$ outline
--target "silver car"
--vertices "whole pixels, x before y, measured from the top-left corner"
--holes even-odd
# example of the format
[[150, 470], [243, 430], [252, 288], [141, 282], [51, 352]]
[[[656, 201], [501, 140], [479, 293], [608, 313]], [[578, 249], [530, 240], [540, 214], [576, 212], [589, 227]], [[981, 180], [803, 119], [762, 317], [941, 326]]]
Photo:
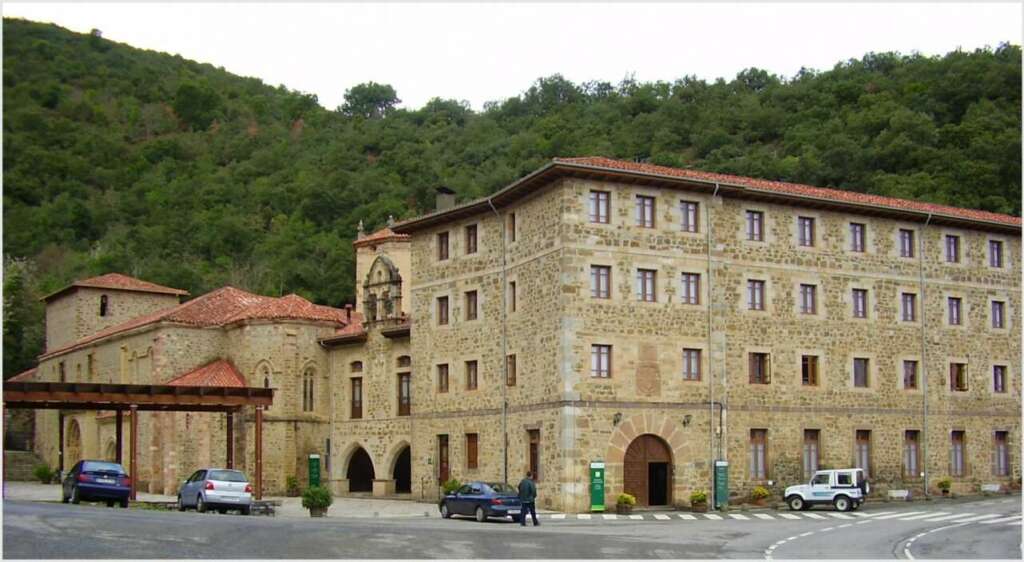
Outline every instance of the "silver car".
[[243, 515], [250, 515], [252, 503], [252, 486], [243, 472], [231, 469], [209, 468], [196, 471], [189, 479], [184, 482], [178, 492], [177, 505], [179, 511], [184, 511], [189, 507], [194, 507], [201, 513], [214, 509], [223, 514], [230, 510], [237, 510]]

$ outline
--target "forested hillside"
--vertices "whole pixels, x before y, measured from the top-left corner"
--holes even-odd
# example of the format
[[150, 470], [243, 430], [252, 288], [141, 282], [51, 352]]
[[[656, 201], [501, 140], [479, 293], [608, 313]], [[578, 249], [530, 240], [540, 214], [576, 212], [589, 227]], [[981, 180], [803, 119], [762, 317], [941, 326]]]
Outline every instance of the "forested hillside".
[[782, 78], [754, 68], [713, 83], [681, 75], [675, 82], [572, 83], [557, 75], [539, 79], [522, 93], [474, 112], [460, 101], [435, 99], [422, 108], [398, 109], [400, 94], [389, 86], [369, 83], [348, 90], [343, 107], [324, 109], [313, 96], [230, 74], [223, 69], [103, 40], [101, 33], [77, 34], [52, 25], [5, 19], [3, 40], [4, 144], [4, 376], [29, 366], [41, 348], [42, 308], [35, 298], [80, 277], [118, 271], [199, 294], [225, 284], [273, 295], [296, 292], [322, 304], [338, 305], [353, 299], [353, 239], [359, 219], [371, 229], [381, 226], [389, 214], [401, 219], [431, 208], [433, 187], [448, 184], [465, 200], [492, 192], [556, 156], [599, 155], [806, 183], [1020, 214], [1021, 54], [1019, 45], [936, 57], [872, 54], [826, 69]]

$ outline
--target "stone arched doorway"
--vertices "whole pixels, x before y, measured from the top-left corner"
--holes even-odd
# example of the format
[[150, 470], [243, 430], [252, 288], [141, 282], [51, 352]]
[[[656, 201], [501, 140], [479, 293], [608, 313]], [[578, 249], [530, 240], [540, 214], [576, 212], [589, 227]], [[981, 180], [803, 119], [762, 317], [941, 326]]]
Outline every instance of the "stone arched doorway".
[[405, 446], [396, 459], [392, 476], [395, 482], [395, 493], [411, 493], [411, 450], [409, 446]]
[[625, 453], [623, 464], [623, 474], [624, 492], [636, 496], [638, 505], [671, 505], [672, 496], [672, 460], [671, 449], [665, 441], [653, 434], [644, 434], [635, 438], [629, 445]]
[[65, 470], [69, 470], [82, 458], [81, 439], [81, 432], [79, 424], [74, 418], [69, 422], [66, 437], [66, 441], [64, 453], [65, 457]]
[[362, 447], [358, 447], [352, 454], [348, 463], [346, 478], [349, 480], [349, 492], [372, 492], [375, 475], [372, 461], [368, 453]]

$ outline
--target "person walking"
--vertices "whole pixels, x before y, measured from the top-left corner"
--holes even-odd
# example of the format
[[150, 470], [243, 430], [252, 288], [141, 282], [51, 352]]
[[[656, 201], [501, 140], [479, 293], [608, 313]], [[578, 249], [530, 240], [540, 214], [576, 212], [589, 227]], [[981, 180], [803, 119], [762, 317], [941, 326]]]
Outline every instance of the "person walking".
[[521, 526], [525, 526], [527, 513], [531, 513], [534, 526], [538, 526], [539, 524], [536, 512], [535, 502], [537, 493], [536, 486], [532, 479], [533, 476], [532, 471], [527, 471], [525, 478], [521, 480], [518, 486], [518, 494], [522, 505], [521, 508], [520, 520]]

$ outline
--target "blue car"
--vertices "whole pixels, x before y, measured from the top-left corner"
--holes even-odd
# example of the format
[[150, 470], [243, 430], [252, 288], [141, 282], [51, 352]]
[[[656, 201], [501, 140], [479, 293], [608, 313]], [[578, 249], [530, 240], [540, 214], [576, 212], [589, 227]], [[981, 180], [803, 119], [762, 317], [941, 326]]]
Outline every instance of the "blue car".
[[474, 516], [478, 522], [484, 522], [490, 517], [508, 517], [516, 522], [521, 515], [521, 503], [516, 489], [505, 483], [470, 482], [464, 485], [457, 490], [443, 497], [439, 503], [439, 507], [442, 517], [450, 518], [454, 515], [463, 515]]
[[78, 504], [82, 501], [105, 501], [108, 507], [113, 507], [114, 503], [119, 503], [122, 508], [128, 508], [130, 492], [130, 479], [122, 465], [113, 462], [93, 460], [81, 460], [69, 471], [63, 482], [62, 489], [62, 502]]

